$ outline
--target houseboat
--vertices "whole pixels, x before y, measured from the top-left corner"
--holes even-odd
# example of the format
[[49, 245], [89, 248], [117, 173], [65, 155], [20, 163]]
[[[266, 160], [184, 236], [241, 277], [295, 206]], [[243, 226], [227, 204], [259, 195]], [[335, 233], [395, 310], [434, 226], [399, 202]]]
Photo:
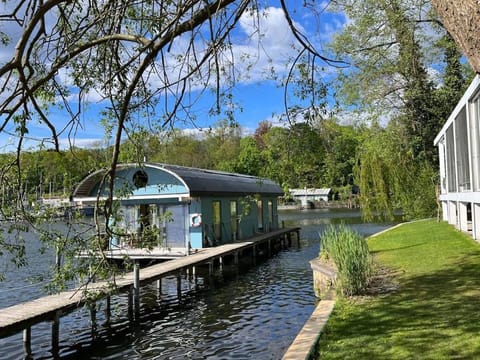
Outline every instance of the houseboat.
[[[238, 241], [278, 229], [278, 220], [277, 199], [284, 194], [281, 187], [271, 180], [247, 175], [156, 163], [143, 163], [141, 164], [121, 164], [117, 166], [114, 184], [114, 199], [117, 210], [115, 215], [108, 223], [114, 231], [109, 240], [109, 248], [113, 251], [133, 251], [150, 247], [150, 253], [157, 252], [166, 257], [183, 256], [200, 249]], [[107, 187], [101, 182], [106, 170], [99, 170], [85, 177], [73, 192], [72, 201], [79, 208], [91, 208], [99, 201], [107, 198]]]

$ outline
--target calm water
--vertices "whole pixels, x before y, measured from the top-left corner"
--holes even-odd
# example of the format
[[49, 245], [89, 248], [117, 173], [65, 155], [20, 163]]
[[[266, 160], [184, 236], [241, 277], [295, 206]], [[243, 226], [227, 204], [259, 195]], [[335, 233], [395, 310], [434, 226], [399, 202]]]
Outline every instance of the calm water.
[[[301, 246], [279, 252], [269, 259], [259, 259], [256, 266], [246, 259], [238, 267], [226, 266], [223, 272], [217, 272], [213, 278], [200, 275], [196, 284], [192, 281], [183, 280], [183, 294], [180, 300], [176, 298], [176, 280], [170, 277], [163, 280], [161, 297], [154, 285], [142, 288], [142, 320], [136, 324], [129, 322], [126, 315], [127, 299], [126, 295], [119, 295], [112, 300], [112, 315], [109, 322], [105, 317], [103, 301], [97, 305], [97, 331], [92, 334], [89, 309], [81, 309], [62, 318], [60, 325], [61, 331], [60, 357], [64, 358], [101, 359], [280, 359], [314, 309], [315, 301], [312, 286], [312, 274], [308, 261], [316, 257], [319, 250], [319, 236], [328, 224], [343, 222], [363, 234], [369, 235], [387, 228], [389, 224], [363, 224], [357, 210], [322, 210], [282, 211], [280, 219], [285, 221], [285, 226], [301, 226]], [[29, 278], [46, 271], [53, 258], [51, 254], [37, 255], [38, 244], [32, 238], [29, 256], [31, 260], [29, 267], [18, 270], [8, 267], [8, 279], [0, 285], [0, 308], [41, 296], [41, 286], [29, 283]], [[50, 323], [42, 323], [32, 327], [32, 350], [35, 359], [51, 359]], [[21, 333], [11, 337], [0, 340], [0, 359], [23, 359], [23, 351]], [[3, 269], [8, 265], [0, 263]]]

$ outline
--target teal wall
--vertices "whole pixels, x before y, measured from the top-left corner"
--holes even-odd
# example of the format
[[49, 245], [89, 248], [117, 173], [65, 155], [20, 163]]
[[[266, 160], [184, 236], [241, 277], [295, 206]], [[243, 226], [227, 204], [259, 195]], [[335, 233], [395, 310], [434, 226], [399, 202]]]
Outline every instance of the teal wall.
[[[208, 197], [204, 196], [201, 201], [202, 224], [204, 235], [203, 246], [217, 245], [232, 242], [234, 238], [230, 213], [230, 202], [234, 200], [237, 201], [238, 210], [237, 215], [239, 219], [238, 224], [238, 236], [237, 241], [251, 237], [260, 232], [266, 232], [278, 229], [277, 197], [267, 197], [261, 198], [264, 204], [262, 207], [263, 219], [263, 223], [259, 226], [257, 201], [253, 200], [249, 205], [246, 205], [246, 198], [232, 197]], [[213, 201], [220, 201], [221, 205], [221, 238], [217, 239], [214, 235], [212, 205]], [[271, 217], [271, 221], [269, 221], [268, 210], [268, 201], [271, 201], [273, 213]], [[250, 208], [249, 213], [245, 208]]]
[[[154, 168], [147, 167], [145, 168], [128, 168], [122, 169], [117, 172], [113, 188], [123, 196], [125, 192], [131, 195], [136, 195], [140, 196], [145, 195], [163, 195], [188, 193], [189, 189], [177, 178], [171, 174], [163, 170]], [[137, 189], [133, 182], [133, 176], [138, 170], [142, 170], [147, 174], [148, 178], [147, 186]], [[98, 185], [90, 191], [90, 196], [96, 196], [98, 191]], [[106, 195], [105, 189], [102, 189], [101, 195]]]

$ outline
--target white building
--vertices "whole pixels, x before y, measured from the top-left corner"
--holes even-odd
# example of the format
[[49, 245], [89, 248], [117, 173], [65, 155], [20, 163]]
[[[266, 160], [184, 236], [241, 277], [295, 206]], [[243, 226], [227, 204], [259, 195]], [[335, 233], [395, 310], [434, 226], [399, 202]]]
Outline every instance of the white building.
[[332, 193], [331, 188], [299, 188], [297, 189], [289, 189], [290, 194], [296, 201], [300, 201], [302, 206], [307, 207], [309, 206], [309, 203], [317, 202], [319, 201], [328, 202], [331, 198]]
[[474, 239], [480, 240], [480, 78], [478, 74], [472, 82], [434, 141], [439, 150], [440, 172], [440, 194], [439, 199], [442, 205], [443, 219], [463, 231], [471, 233]]

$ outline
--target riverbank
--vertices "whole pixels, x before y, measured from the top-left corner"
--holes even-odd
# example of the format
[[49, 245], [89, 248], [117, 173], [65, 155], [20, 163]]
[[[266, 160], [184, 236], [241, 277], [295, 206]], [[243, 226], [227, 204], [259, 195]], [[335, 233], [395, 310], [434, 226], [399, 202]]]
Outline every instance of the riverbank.
[[480, 303], [480, 246], [467, 235], [458, 231], [446, 223], [437, 223], [434, 219], [406, 224], [369, 239], [369, 244], [379, 275], [369, 293], [365, 296], [338, 300], [326, 326], [323, 330], [317, 348], [320, 359], [366, 358], [387, 359], [422, 358], [429, 359], [464, 358], [480, 358], [480, 314], [478, 310]]

